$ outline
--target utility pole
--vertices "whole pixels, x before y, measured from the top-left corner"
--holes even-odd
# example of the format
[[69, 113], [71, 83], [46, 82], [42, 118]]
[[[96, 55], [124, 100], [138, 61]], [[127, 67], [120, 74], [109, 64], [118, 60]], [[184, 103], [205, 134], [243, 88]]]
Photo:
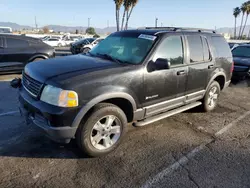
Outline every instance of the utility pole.
[[155, 27], [159, 26], [158, 25], [158, 18], [156, 18], [155, 21]]
[[38, 29], [37, 20], [36, 19], [36, 15], [35, 18], [35, 25], [36, 29]]
[[107, 26], [109, 29], [109, 19], [107, 22]]
[[163, 27], [163, 23], [161, 21], [161, 27]]
[[88, 18], [88, 29], [90, 26], [90, 19], [92, 18]]

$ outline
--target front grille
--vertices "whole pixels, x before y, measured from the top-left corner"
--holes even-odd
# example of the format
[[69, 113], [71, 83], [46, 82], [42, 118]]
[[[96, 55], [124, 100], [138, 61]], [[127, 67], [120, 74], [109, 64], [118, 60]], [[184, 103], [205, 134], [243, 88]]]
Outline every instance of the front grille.
[[42, 88], [43, 84], [27, 75], [28, 74], [23, 73], [23, 76], [22, 83], [24, 87], [27, 91], [28, 92], [33, 96], [35, 97], [39, 97], [38, 96]]

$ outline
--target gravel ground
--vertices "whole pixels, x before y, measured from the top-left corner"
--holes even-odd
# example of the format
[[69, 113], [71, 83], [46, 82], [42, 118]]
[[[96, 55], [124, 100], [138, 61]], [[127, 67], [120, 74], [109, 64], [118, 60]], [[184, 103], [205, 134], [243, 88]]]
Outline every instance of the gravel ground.
[[[121, 145], [115, 152], [100, 158], [88, 158], [79, 152], [74, 141], [67, 145], [62, 145], [52, 142], [34, 127], [25, 125], [23, 120], [18, 113], [17, 91], [9, 87], [10, 75], [0, 78], [0, 170], [0, 187], [116, 187], [228, 187], [250, 187], [250, 152], [250, 114], [239, 120], [236, 120], [250, 110], [250, 80], [231, 85], [221, 96], [218, 108], [213, 113], [202, 113], [195, 109], [168, 118], [141, 128], [130, 127], [126, 137]], [[196, 148], [205, 143], [204, 148], [187, 158], [185, 163], [179, 162], [184, 156], [188, 156]], [[233, 126], [218, 137], [214, 134], [233, 122]], [[169, 170], [172, 164], [177, 164], [174, 169]], [[150, 183], [151, 179], [158, 180]]]

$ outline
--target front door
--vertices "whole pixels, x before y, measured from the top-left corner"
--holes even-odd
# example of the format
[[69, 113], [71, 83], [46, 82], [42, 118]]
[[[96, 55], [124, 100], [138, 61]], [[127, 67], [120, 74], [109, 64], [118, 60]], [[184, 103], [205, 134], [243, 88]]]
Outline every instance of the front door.
[[188, 72], [188, 68], [185, 62], [185, 56], [183, 38], [180, 34], [168, 36], [164, 37], [155, 51], [150, 62], [149, 62], [148, 66], [153, 63], [159, 58], [163, 59], [167, 59], [170, 64], [170, 69], [166, 69], [151, 71], [146, 71], [144, 78], [145, 87], [145, 97], [143, 106], [146, 108], [146, 116], [151, 116], [171, 109], [175, 108], [184, 104], [185, 98], [186, 83]]

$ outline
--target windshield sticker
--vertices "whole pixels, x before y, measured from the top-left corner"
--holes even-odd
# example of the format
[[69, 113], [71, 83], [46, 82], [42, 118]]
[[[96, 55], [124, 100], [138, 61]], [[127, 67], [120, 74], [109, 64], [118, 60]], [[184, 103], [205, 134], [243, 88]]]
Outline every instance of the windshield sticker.
[[155, 41], [154, 40], [156, 39], [156, 36], [149, 35], [141, 34], [138, 38], [149, 40]]

